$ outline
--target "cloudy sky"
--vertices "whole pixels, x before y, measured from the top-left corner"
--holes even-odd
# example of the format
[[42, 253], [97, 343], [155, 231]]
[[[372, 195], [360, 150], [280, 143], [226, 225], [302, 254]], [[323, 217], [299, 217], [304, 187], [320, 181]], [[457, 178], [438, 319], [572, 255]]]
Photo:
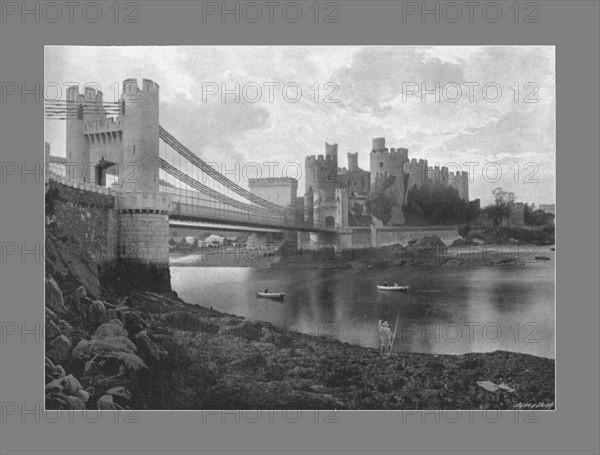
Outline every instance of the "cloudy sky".
[[[47, 97], [55, 98], [54, 84], [64, 85], [93, 83], [101, 87], [105, 101], [115, 101], [119, 94], [116, 89], [124, 79], [132, 77], [152, 79], [160, 85], [160, 124], [206, 161], [223, 163], [233, 170], [235, 162], [280, 162], [274, 176], [280, 176], [284, 163], [304, 163], [305, 155], [324, 154], [324, 142], [339, 143], [340, 166], [347, 166], [346, 153], [359, 152], [359, 166], [368, 170], [372, 137], [385, 137], [387, 146], [408, 148], [410, 158], [426, 158], [430, 165], [455, 163], [468, 171], [467, 162], [477, 163], [470, 189], [470, 199], [480, 198], [484, 205], [492, 202], [491, 191], [498, 186], [514, 192], [520, 201], [539, 204], [555, 202], [555, 47], [496, 46], [492, 47], [441, 46], [431, 47], [385, 46], [261, 46], [130, 47], [46, 47], [45, 58]], [[64, 122], [49, 119], [46, 123], [46, 140], [51, 143], [53, 155], [65, 156]], [[240, 101], [236, 102], [234, 95], [220, 96], [223, 82], [232, 91], [239, 82]], [[295, 176], [295, 167], [288, 166], [288, 176]], [[285, 84], [290, 85], [285, 97], [282, 89]], [[215, 87], [220, 91], [214, 95], [207, 93]], [[299, 193], [303, 193], [304, 182], [301, 177]], [[423, 87], [431, 92], [422, 98]], [[482, 172], [486, 164], [487, 179]]]

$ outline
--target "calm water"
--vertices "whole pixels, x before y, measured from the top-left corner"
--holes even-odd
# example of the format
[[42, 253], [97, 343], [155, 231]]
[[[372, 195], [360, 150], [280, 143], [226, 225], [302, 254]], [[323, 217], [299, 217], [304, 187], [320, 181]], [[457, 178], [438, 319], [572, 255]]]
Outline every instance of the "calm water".
[[[555, 296], [554, 279], [555, 253], [545, 249], [541, 254], [551, 257], [551, 261], [538, 261], [515, 267], [444, 268], [421, 270], [404, 268], [339, 270], [331, 269], [285, 269], [221, 267], [171, 267], [172, 287], [186, 301], [256, 320], [268, 321], [292, 330], [335, 337], [343, 341], [370, 347], [379, 347], [377, 320], [387, 320], [393, 329], [399, 319], [394, 349], [404, 351], [445, 354], [494, 351], [500, 349], [554, 358], [554, 306]], [[377, 291], [376, 285], [385, 281], [410, 285], [412, 290], [407, 293]], [[255, 292], [267, 288], [272, 292], [283, 292], [287, 294], [283, 302], [255, 298]]]

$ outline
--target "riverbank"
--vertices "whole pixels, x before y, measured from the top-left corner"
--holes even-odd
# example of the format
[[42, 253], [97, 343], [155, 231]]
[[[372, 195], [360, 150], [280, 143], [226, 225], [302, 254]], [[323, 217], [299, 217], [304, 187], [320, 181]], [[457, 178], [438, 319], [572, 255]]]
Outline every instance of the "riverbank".
[[263, 268], [267, 267], [290, 268], [336, 268], [340, 269], [405, 266], [410, 267], [520, 266], [542, 260], [552, 251], [552, 247], [533, 244], [480, 244], [472, 242], [460, 242], [448, 247], [437, 236], [429, 236], [406, 247], [399, 244], [375, 248], [369, 248], [337, 252], [334, 248], [325, 246], [314, 250], [299, 250], [293, 244], [285, 243], [274, 253], [257, 255], [255, 251], [248, 251], [241, 249], [226, 249], [205, 254], [197, 252], [185, 253], [178, 252], [170, 254], [170, 267], [248, 267]]
[[273, 261], [271, 266], [277, 267], [357, 268], [420, 267], [467, 267], [490, 266], [521, 266], [544, 259], [544, 255], [551, 251], [550, 247], [533, 244], [486, 244], [470, 242], [458, 242], [450, 246], [445, 245], [438, 236], [432, 235], [410, 243], [405, 247], [399, 244], [375, 248], [369, 248], [337, 252], [333, 248], [325, 247], [312, 251], [301, 251], [291, 249], [285, 245], [277, 251], [277, 260]]
[[[85, 257], [52, 254], [65, 246], [65, 239], [47, 230], [46, 282], [46, 409], [447, 409], [517, 409], [524, 404], [542, 404], [553, 409], [555, 388], [554, 375], [555, 362], [551, 359], [500, 351], [485, 354], [445, 355], [404, 353], [382, 356], [377, 349], [365, 348], [324, 337], [314, 337], [285, 330], [265, 322], [248, 320], [184, 302], [173, 293], [162, 295], [149, 292], [118, 296], [107, 283], [95, 289], [97, 267]], [[510, 389], [486, 390], [483, 381], [507, 385]]]

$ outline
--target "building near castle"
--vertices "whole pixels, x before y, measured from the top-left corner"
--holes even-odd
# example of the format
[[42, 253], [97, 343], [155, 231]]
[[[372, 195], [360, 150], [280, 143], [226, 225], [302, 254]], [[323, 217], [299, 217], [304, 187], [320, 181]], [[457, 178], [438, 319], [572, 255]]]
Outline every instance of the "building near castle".
[[258, 196], [275, 204], [286, 207], [290, 206], [294, 207], [296, 206], [298, 183], [296, 179], [288, 177], [283, 177], [279, 178], [257, 178], [249, 179], [248, 183], [250, 192]]

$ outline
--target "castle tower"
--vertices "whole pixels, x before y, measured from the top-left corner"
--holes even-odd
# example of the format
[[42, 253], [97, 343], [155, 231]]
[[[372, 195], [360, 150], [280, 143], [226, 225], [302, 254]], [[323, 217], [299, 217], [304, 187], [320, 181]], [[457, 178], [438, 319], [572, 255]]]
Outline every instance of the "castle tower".
[[458, 171], [455, 173], [450, 172], [449, 179], [449, 185], [458, 191], [459, 197], [465, 201], [469, 203], [468, 185], [468, 181], [469, 177], [468, 172], [464, 171], [462, 172]]
[[313, 192], [320, 190], [324, 190], [324, 196], [325, 200], [333, 200], [335, 196], [335, 190], [338, 186], [338, 160], [337, 158], [338, 144], [329, 144], [325, 142], [325, 155], [311, 156], [307, 156], [305, 160], [305, 192], [312, 188]]
[[370, 170], [371, 188], [378, 179], [395, 176], [397, 181], [401, 181], [402, 188], [404, 185], [405, 174], [404, 169], [404, 164], [408, 162], [408, 150], [405, 148], [392, 149], [388, 150], [385, 146], [385, 138], [373, 138], [373, 148], [370, 154]]
[[387, 150], [385, 146], [385, 140], [384, 136], [379, 138], [373, 138], [372, 141], [372, 151], [387, 151]]
[[[337, 163], [337, 157], [338, 145], [337, 143], [333, 144], [329, 144], [325, 141], [325, 153], [326, 157], [331, 157], [331, 159], [336, 161]], [[337, 170], [337, 165], [336, 168]]]
[[357, 171], [359, 170], [358, 163], [358, 154], [357, 152], [355, 153], [349, 153], [347, 154], [348, 162], [348, 172], [352, 172]]
[[462, 192], [461, 196], [464, 201], [469, 202], [469, 175], [468, 171], [463, 171], [462, 174]]
[[137, 79], [128, 79], [123, 82], [123, 98], [124, 110], [122, 122], [123, 134], [123, 169], [127, 166], [132, 167], [136, 172], [123, 181], [123, 191], [158, 192], [159, 183], [159, 85], [150, 80], [143, 78], [141, 89], [138, 85]]
[[[405, 172], [405, 165], [409, 163], [408, 156], [408, 151], [405, 147], [396, 149], [392, 148], [388, 150], [385, 146], [385, 138], [373, 138], [373, 148], [370, 154], [370, 187], [369, 191], [372, 195], [383, 192], [388, 200], [392, 202], [393, 206], [389, 223], [397, 225], [404, 224], [403, 210], [408, 180], [408, 176]], [[395, 177], [391, 185], [382, 185], [382, 181], [391, 177]]]

